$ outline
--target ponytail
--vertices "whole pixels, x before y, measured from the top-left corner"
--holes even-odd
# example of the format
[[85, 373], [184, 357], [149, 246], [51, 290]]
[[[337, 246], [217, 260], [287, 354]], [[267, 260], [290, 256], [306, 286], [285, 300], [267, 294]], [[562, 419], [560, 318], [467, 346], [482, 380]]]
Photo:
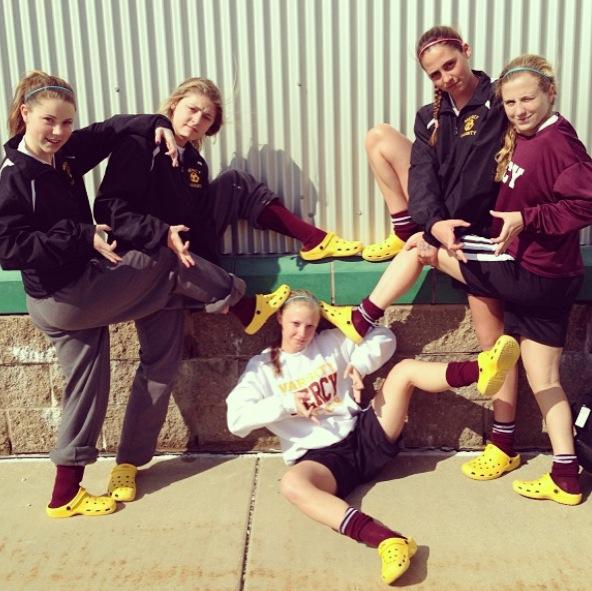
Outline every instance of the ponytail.
[[270, 360], [276, 377], [280, 377], [282, 374], [281, 362], [280, 360], [281, 344], [282, 343], [278, 342], [272, 346], [270, 353]]
[[67, 82], [59, 77], [53, 76], [39, 70], [34, 70], [25, 75], [20, 81], [16, 88], [12, 101], [9, 107], [8, 122], [9, 137], [25, 132], [25, 124], [21, 114], [21, 106], [24, 104], [32, 106], [40, 102], [41, 99], [48, 98], [59, 98], [73, 104], [76, 108], [75, 96], [72, 86]]

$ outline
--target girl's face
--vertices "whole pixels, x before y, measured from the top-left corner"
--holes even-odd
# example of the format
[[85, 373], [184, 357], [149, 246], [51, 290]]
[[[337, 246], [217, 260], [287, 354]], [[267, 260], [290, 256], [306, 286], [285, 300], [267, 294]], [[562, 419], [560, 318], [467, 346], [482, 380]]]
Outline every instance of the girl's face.
[[28, 149], [40, 159], [50, 164], [55, 154], [68, 140], [72, 133], [75, 114], [75, 105], [60, 98], [41, 98], [31, 106], [21, 105], [20, 111], [26, 127], [24, 139]]
[[547, 92], [540, 88], [538, 75], [524, 72], [514, 76], [502, 84], [501, 93], [505, 111], [510, 122], [518, 133], [527, 136], [534, 135], [540, 126], [551, 114], [555, 96], [555, 91], [552, 86]]
[[285, 308], [278, 316], [278, 321], [282, 330], [281, 349], [288, 353], [295, 353], [304, 350], [313, 339], [320, 319], [320, 313], [318, 309], [308, 304], [304, 301], [300, 302], [296, 301]]
[[189, 141], [194, 141], [203, 139], [215, 120], [217, 108], [214, 104], [207, 96], [197, 93], [189, 93], [175, 104], [172, 108], [172, 123], [174, 132], [178, 145], [183, 146]]
[[439, 43], [427, 49], [421, 58], [421, 65], [424, 70], [434, 85], [436, 89], [449, 93], [454, 99], [462, 97], [466, 94], [473, 91], [473, 76], [469, 62], [471, 50], [468, 44], [464, 43], [461, 51], [459, 47], [454, 47], [445, 43]]

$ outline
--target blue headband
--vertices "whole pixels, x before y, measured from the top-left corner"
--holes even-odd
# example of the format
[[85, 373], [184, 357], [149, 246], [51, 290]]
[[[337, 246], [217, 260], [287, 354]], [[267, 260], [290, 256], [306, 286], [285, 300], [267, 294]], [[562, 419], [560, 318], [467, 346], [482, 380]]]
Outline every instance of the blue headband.
[[518, 66], [508, 70], [504, 75], [503, 78], [505, 78], [509, 75], [513, 73], [526, 71], [527, 72], [531, 72], [548, 79], [552, 77], [535, 68], [526, 66]]
[[48, 86], [43, 86], [36, 89], [32, 91], [25, 95], [24, 102], [28, 101], [33, 95], [41, 91], [50, 90], [57, 90], [64, 91], [71, 94], [74, 94], [72, 90], [66, 87], [55, 85], [46, 85]]

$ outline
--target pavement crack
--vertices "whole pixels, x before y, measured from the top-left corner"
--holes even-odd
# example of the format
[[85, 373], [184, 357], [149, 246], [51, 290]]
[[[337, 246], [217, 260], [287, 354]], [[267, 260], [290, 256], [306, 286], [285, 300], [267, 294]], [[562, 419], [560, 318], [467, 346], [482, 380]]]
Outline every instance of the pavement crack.
[[241, 569], [241, 576], [239, 586], [239, 591], [244, 591], [244, 587], [246, 578], [246, 574], [249, 556], [253, 516], [255, 507], [255, 502], [258, 486], [261, 462], [261, 457], [256, 458], [253, 480], [251, 489], [250, 502], [248, 514], [247, 525], [245, 531], [245, 537], [243, 547], [244, 548], [243, 553]]

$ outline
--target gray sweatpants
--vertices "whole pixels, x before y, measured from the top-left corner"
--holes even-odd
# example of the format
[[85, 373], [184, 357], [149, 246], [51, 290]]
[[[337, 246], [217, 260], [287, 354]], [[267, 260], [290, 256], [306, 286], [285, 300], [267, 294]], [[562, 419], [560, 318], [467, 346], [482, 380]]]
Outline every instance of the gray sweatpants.
[[98, 455], [96, 443], [106, 415], [110, 386], [110, 354], [108, 324], [135, 320], [140, 344], [140, 363], [131, 389], [117, 461], [140, 465], [149, 461], [153, 455], [158, 435], [164, 421], [173, 384], [181, 357], [183, 336], [183, 308], [198, 304], [210, 312], [218, 312], [240, 300], [245, 290], [244, 282], [215, 265], [193, 254], [197, 266], [186, 269], [171, 250], [163, 248], [151, 255], [138, 251], [128, 251], [116, 266], [103, 259], [93, 259], [82, 276], [72, 284], [43, 299], [27, 297], [27, 307], [33, 321], [53, 341], [66, 381], [63, 399], [63, 414], [56, 447], [49, 455], [57, 465], [84, 465], [94, 462]]

